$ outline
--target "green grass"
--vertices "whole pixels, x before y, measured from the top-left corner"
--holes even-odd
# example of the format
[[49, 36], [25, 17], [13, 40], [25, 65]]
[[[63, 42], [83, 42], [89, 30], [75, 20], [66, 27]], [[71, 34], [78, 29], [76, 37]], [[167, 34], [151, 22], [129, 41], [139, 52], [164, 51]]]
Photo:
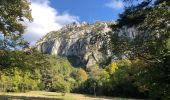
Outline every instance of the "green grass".
[[91, 95], [76, 94], [72, 93], [68, 93], [64, 96], [63, 97], [61, 93], [52, 92], [38, 91], [30, 91], [32, 92], [22, 93], [1, 93], [0, 91], [0, 100], [138, 100], [136, 99], [129, 99], [121, 98], [105, 97], [103, 96], [95, 97]]
[[0, 100], [9, 100], [7, 99], [12, 100], [76, 100], [70, 96], [62, 96], [62, 94], [60, 93], [51, 92], [39, 91], [30, 91], [32, 92], [20, 93], [0, 93]]

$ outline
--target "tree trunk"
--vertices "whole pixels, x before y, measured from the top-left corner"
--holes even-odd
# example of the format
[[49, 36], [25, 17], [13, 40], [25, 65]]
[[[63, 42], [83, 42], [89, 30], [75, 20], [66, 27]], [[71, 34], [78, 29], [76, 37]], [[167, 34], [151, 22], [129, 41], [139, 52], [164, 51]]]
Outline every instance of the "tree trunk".
[[94, 90], [94, 95], [96, 98], [96, 94], [95, 87], [93, 88]]

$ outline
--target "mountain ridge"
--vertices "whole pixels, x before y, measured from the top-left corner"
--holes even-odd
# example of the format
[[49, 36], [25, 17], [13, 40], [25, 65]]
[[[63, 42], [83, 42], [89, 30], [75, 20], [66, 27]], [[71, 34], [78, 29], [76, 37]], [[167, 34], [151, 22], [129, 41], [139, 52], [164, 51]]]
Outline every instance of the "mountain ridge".
[[[35, 48], [40, 52], [44, 54], [56, 55], [68, 57], [68, 58], [72, 63], [75, 66], [85, 67], [87, 68], [93, 66], [100, 66], [100, 63], [102, 63], [106, 61], [107, 60], [111, 60], [111, 52], [107, 46], [107, 44], [109, 44], [111, 38], [110, 37], [112, 30], [110, 27], [112, 25], [116, 23], [113, 21], [98, 21], [98, 22], [91, 24], [84, 22], [80, 24], [81, 23], [74, 23], [67, 25], [59, 30], [57, 31], [53, 31], [49, 33], [42, 38], [38, 41], [37, 42], [34, 47]], [[106, 50], [103, 52], [101, 49], [106, 46]]]

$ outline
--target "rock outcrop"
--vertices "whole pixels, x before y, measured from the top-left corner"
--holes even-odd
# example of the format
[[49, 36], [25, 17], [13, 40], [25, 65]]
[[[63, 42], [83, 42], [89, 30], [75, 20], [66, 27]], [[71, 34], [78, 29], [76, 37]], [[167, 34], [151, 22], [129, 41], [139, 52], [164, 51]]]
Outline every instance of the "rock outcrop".
[[[97, 22], [93, 24], [89, 24], [85, 22], [81, 23], [83, 24], [75, 23], [73, 23], [68, 25], [57, 31], [50, 32], [36, 43], [35, 48], [42, 53], [47, 54], [63, 56], [67, 57], [74, 66], [87, 67], [98, 65], [103, 62], [110, 59], [111, 55], [111, 52], [107, 46], [109, 44], [110, 40], [110, 35], [109, 35], [111, 31], [110, 25], [115, 24], [115, 22]], [[101, 49], [105, 48], [104, 51]]]

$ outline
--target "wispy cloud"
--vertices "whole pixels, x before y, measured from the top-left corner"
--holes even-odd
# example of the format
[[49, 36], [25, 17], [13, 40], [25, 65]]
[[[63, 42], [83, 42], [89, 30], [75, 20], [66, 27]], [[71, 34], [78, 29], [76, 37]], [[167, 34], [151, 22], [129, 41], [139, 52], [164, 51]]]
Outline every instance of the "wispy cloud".
[[31, 7], [32, 11], [33, 22], [31, 23], [25, 22], [26, 27], [27, 25], [26, 34], [25, 32], [24, 38], [30, 42], [32, 46], [36, 41], [47, 33], [51, 31], [60, 29], [63, 26], [70, 23], [79, 21], [79, 17], [77, 16], [73, 16], [68, 13], [69, 12], [64, 12], [63, 14], [59, 14], [58, 11], [50, 6], [50, 1], [48, 0], [32, 0], [30, 7]]
[[111, 0], [110, 2], [105, 4], [105, 6], [110, 8], [114, 10], [121, 9], [124, 7], [123, 1], [119, 0]]

